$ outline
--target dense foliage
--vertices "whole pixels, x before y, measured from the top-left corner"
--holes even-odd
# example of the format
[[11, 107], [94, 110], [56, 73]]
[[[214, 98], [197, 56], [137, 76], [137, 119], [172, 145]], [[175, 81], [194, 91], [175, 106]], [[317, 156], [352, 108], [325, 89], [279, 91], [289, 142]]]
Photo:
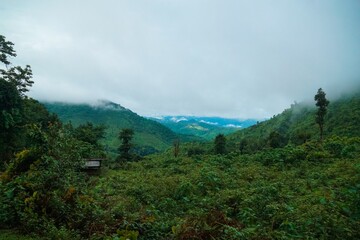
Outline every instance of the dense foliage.
[[119, 138], [121, 142], [121, 144], [118, 149], [119, 153], [119, 155], [117, 158], [117, 162], [126, 162], [131, 161], [134, 157], [132, 153], [131, 152], [132, 147], [133, 149], [132, 138], [133, 140], [134, 131], [131, 129], [122, 129], [119, 134]]
[[9, 160], [11, 156], [19, 147], [17, 141], [22, 133], [23, 132], [21, 128], [27, 123], [25, 120], [25, 108], [24, 104], [26, 99], [24, 92], [28, 91], [28, 87], [32, 85], [34, 81], [31, 81], [32, 73], [30, 66], [23, 68], [19, 66], [12, 66], [9, 58], [17, 56], [13, 47], [13, 43], [6, 41], [4, 36], [0, 35], [0, 62], [5, 66], [0, 69], [0, 158], [1, 156], [0, 169]]
[[[360, 138], [337, 138], [326, 139], [322, 146], [317, 142], [310, 142], [296, 147], [288, 146], [284, 148], [271, 149], [250, 155], [243, 155], [232, 153], [225, 155], [195, 155], [187, 158], [185, 148], [176, 159], [170, 150], [166, 153], [148, 158], [143, 161], [128, 164], [124, 170], [109, 171], [98, 179], [90, 195], [94, 202], [103, 206], [104, 215], [113, 217], [103, 223], [109, 231], [105, 235], [116, 237], [136, 235], [138, 239], [298, 239], [358, 239], [360, 235], [358, 228], [360, 217], [360, 188]], [[97, 234], [104, 234], [103, 227]]]
[[223, 134], [219, 134], [215, 137], [214, 144], [214, 153], [217, 154], [225, 154], [226, 152], [226, 139], [224, 135]]
[[191, 136], [179, 135], [173, 132], [159, 123], [142, 117], [131, 111], [117, 104], [110, 102], [104, 101], [92, 106], [84, 104], [43, 103], [49, 111], [58, 115], [63, 122], [70, 122], [75, 126], [76, 126], [90, 122], [96, 125], [104, 125], [106, 126], [104, 138], [101, 142], [105, 147], [105, 151], [112, 153], [113, 156], [116, 156], [118, 152], [118, 147], [121, 143], [118, 137], [118, 133], [123, 129], [128, 128], [133, 129], [134, 133], [133, 144], [134, 142], [134, 151], [140, 155], [146, 155], [166, 150], [167, 148], [171, 147], [174, 140], [179, 138], [183, 141], [190, 141], [199, 139]]
[[[300, 145], [310, 140], [316, 140], [320, 139], [320, 135], [319, 128], [316, 122], [316, 114], [315, 101], [311, 104], [299, 103], [294, 104], [288, 109], [266, 121], [257, 124], [253, 126], [237, 132], [228, 136], [228, 147], [233, 151], [237, 151], [241, 150], [245, 153], [253, 153], [271, 147], [282, 147], [288, 144]], [[360, 90], [353, 93], [343, 96], [330, 104], [327, 108], [327, 113], [324, 118], [325, 122], [323, 132], [324, 137], [338, 136], [343, 137], [356, 137], [360, 136], [360, 128], [358, 123], [360, 122]]]
[[[73, 238], [90, 237], [96, 239], [111, 235], [113, 240], [124, 236], [133, 239], [277, 239], [305, 238], [310, 239], [356, 239], [360, 237], [358, 229], [360, 218], [360, 161], [360, 138], [335, 138], [325, 140], [321, 147], [317, 142], [309, 142], [300, 146], [271, 149], [250, 155], [241, 155], [233, 153], [225, 155], [195, 155], [187, 158], [185, 148], [176, 159], [172, 156], [172, 151], [137, 162], [128, 163], [123, 170], [111, 170], [90, 182], [92, 187], [86, 191], [78, 187], [84, 185], [83, 179], [76, 179], [76, 187], [69, 183], [68, 187], [55, 192], [59, 195], [45, 196], [54, 189], [50, 187], [43, 191], [30, 192], [25, 199], [36, 202], [45, 197], [50, 198], [46, 209], [52, 214], [60, 214], [67, 217], [51, 228], [54, 233]], [[38, 226], [38, 230], [44, 228], [43, 222], [34, 221], [35, 217], [31, 215], [21, 223], [23, 228]], [[32, 185], [37, 186], [39, 180], [31, 178]], [[49, 177], [54, 176], [53, 169], [49, 169]], [[16, 202], [25, 209], [27, 204]], [[58, 201], [52, 200], [59, 196]], [[64, 229], [74, 229], [69, 232]], [[31, 169], [28, 174], [33, 174]]]
[[240, 124], [242, 129], [250, 126], [256, 123], [256, 120], [249, 119], [245, 120], [230, 119], [214, 117], [202, 117], [180, 116], [166, 116], [159, 118], [149, 118], [160, 123], [169, 128], [173, 131], [180, 134], [190, 135], [197, 136], [210, 141], [214, 139], [218, 134], [223, 134], [227, 135], [235, 132], [239, 130]]
[[[31, 70], [29, 66], [25, 68], [8, 66], [0, 71], [0, 97], [1, 101], [0, 110], [0, 158], [0, 228], [18, 226], [23, 231], [44, 234], [50, 239], [69, 239], [76, 237], [80, 234], [87, 234], [87, 226], [91, 221], [93, 215], [92, 208], [83, 208], [80, 196], [84, 195], [88, 189], [85, 175], [81, 171], [84, 166], [84, 158], [95, 156], [99, 157], [104, 156], [102, 148], [98, 143], [103, 134], [103, 128], [90, 125], [73, 128], [70, 124], [63, 127], [56, 116], [52, 115], [37, 101], [27, 97], [25, 93], [31, 85]], [[6, 42], [4, 37], [0, 36], [1, 61], [6, 65], [10, 65], [9, 56], [17, 56], [12, 49], [12, 43]]]

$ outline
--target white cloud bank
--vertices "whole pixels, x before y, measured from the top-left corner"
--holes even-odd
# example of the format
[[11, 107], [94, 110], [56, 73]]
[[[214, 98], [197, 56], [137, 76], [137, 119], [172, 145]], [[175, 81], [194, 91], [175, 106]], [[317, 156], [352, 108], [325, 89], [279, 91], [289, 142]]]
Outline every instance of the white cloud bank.
[[264, 118], [280, 112], [294, 101], [311, 100], [319, 87], [323, 88], [331, 98], [360, 84], [360, 1], [353, 0], [345, 1], [326, 0], [320, 1], [284, 1], [198, 0], [150, 1], [142, 0], [66, 1], [15, 0], [3, 2], [0, 8], [0, 33], [6, 36], [8, 40], [14, 42], [18, 57], [14, 60], [16, 64], [30, 64], [33, 68], [35, 84], [29, 95], [41, 100], [76, 102], [93, 102], [99, 99], [110, 99], [142, 115], [187, 115], [216, 116], [243, 118]]

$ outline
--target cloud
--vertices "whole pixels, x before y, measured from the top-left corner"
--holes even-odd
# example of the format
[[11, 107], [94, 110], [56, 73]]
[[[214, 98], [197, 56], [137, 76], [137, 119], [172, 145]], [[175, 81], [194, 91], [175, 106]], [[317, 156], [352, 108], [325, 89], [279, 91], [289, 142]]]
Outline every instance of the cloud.
[[242, 126], [240, 125], [231, 124], [227, 124], [227, 125], [224, 126], [226, 127], [228, 127], [231, 128], [229, 127], [234, 128], [242, 128]]
[[181, 118], [175, 117], [171, 117], [171, 119], [170, 120], [177, 123], [183, 121], [188, 121], [188, 119], [184, 117], [179, 117]]
[[18, 55], [14, 62], [21, 64], [30, 64], [33, 68], [35, 84], [30, 93], [35, 99], [74, 102], [95, 102], [99, 99], [110, 99], [142, 115], [197, 115], [245, 118], [264, 118], [280, 112], [295, 100], [300, 101], [312, 99], [318, 88], [322, 87], [331, 98], [360, 84], [360, 67], [360, 1], [339, 2], [335, 1], [278, 1], [270, 3], [266, 1], [204, 1], [167, 1], [163, 0], [145, 1], [117, 1], [113, 0], [99, 1], [32, 1], [16, 0], [0, 8], [1, 21], [0, 26], [8, 40], [14, 42]]
[[201, 120], [198, 122], [205, 123], [211, 125], [218, 125], [220, 124], [216, 122], [204, 121], [206, 120]]

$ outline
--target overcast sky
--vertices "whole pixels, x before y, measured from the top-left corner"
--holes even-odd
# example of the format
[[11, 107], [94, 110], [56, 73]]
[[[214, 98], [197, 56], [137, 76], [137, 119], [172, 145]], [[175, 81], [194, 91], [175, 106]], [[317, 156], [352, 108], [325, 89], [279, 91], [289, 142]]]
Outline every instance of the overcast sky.
[[35, 83], [29, 95], [39, 100], [77, 102], [93, 102], [99, 99], [106, 99], [120, 104], [142, 115], [189, 115], [246, 118], [264, 118], [279, 113], [295, 101], [311, 101], [318, 88], [322, 87], [330, 99], [360, 84], [360, 0], [246, 0], [100, 0], [96, 1], [64, 0], [2, 0], [0, 4], [0, 33], [14, 43], [18, 56], [12, 63], [20, 65], [30, 64], [33, 70]]

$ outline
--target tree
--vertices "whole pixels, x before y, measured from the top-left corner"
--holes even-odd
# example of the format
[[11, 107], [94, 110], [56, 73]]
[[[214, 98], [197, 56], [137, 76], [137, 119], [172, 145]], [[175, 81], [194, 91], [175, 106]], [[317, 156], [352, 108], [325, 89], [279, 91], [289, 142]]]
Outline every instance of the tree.
[[32, 71], [30, 66], [27, 64], [25, 68], [19, 67], [21, 66], [9, 67], [12, 64], [9, 60], [10, 57], [16, 57], [16, 53], [13, 47], [14, 43], [7, 41], [3, 35], [0, 35], [0, 60], [6, 67], [6, 69], [0, 69], [0, 78], [8, 82], [13, 84], [18, 90], [20, 94], [24, 97], [24, 93], [28, 91], [28, 87], [31, 87], [34, 82], [31, 80], [32, 76]]
[[174, 156], [175, 158], [178, 157], [180, 150], [180, 141], [181, 140], [178, 139], [174, 140], [173, 144], [174, 150]]
[[224, 135], [222, 134], [218, 134], [215, 139], [215, 144], [214, 149], [216, 154], [225, 154], [226, 152], [226, 139]]
[[240, 154], [244, 154], [244, 151], [248, 144], [247, 139], [244, 138], [240, 141], [239, 146]]
[[90, 122], [85, 123], [87, 124], [82, 124], [78, 126], [78, 127], [74, 129], [73, 134], [75, 138], [81, 141], [89, 143], [94, 146], [98, 148], [100, 147], [100, 145], [99, 141], [103, 138], [105, 137], [105, 126], [101, 125], [99, 126], [95, 126]]
[[10, 64], [10, 60], [9, 62], [8, 57], [16, 57], [16, 53], [14, 49], [13, 50], [13, 46], [14, 44], [12, 42], [6, 41], [5, 37], [2, 35], [0, 35], [0, 61], [6, 65], [8, 65]]
[[[17, 226], [22, 229], [36, 231], [44, 233], [47, 229], [52, 229], [70, 222], [72, 218], [79, 220], [79, 216], [85, 212], [75, 197], [78, 194], [84, 194], [87, 190], [87, 186], [84, 174], [80, 171], [84, 165], [83, 158], [84, 154], [88, 154], [91, 149], [73, 137], [69, 130], [61, 128], [61, 124], [55, 124], [50, 126], [46, 133], [34, 125], [32, 136], [35, 142], [41, 142], [38, 146], [25, 149], [15, 155], [14, 160], [10, 162], [5, 172], [6, 176], [0, 183], [0, 225], [4, 224], [12, 226]], [[81, 214], [77, 211], [81, 208]], [[73, 239], [68, 237], [63, 237], [67, 239]]]
[[32, 76], [32, 71], [30, 66], [28, 65], [24, 68], [17, 66], [9, 68], [8, 70], [0, 69], [0, 74], [1, 78], [2, 78], [8, 82], [12, 83], [17, 88], [19, 92], [22, 97], [25, 97], [25, 92], [29, 91], [27, 87], [31, 87], [34, 82], [31, 80]]
[[271, 148], [277, 148], [284, 147], [286, 144], [286, 140], [284, 136], [280, 133], [279, 132], [274, 130], [274, 131], [271, 132], [268, 138], [268, 143]]
[[134, 133], [135, 132], [131, 129], [125, 128], [127, 129], [122, 129], [119, 135], [119, 139], [120, 139], [122, 143], [118, 149], [120, 155], [119, 155], [118, 159], [121, 161], [128, 161], [132, 159], [132, 154], [131, 156], [130, 151], [133, 146], [133, 144], [131, 143]]
[[326, 99], [326, 95], [322, 88], [319, 88], [317, 93], [314, 98], [315, 102], [316, 100], [316, 105], [318, 108], [318, 110], [316, 114], [316, 118], [315, 120], [318, 125], [319, 125], [320, 133], [320, 141], [322, 141], [323, 137], [324, 122], [324, 118], [327, 112], [327, 106], [328, 106], [330, 102]]
[[299, 145], [303, 144], [309, 140], [310, 138], [311, 140], [311, 133], [307, 131], [302, 129], [303, 130], [297, 130], [296, 133], [295, 131], [291, 137], [291, 142], [297, 145]]
[[[22, 118], [22, 100], [16, 88], [10, 83], [1, 78], [0, 79], [0, 157], [2, 161], [7, 161], [10, 157], [14, 151], [16, 144], [17, 135], [19, 134], [20, 130], [19, 126], [21, 122]], [[2, 163], [0, 163], [1, 168]]]
[[[4, 64], [5, 68], [0, 68], [0, 157], [2, 161], [8, 161], [10, 157], [16, 151], [15, 147], [21, 148], [16, 141], [22, 138], [18, 136], [23, 132], [22, 128], [26, 125], [26, 120], [24, 116], [24, 103], [27, 98], [24, 93], [28, 91], [28, 87], [32, 87], [33, 81], [31, 81], [32, 75], [31, 67], [27, 65], [24, 69], [20, 66], [10, 67], [11, 63], [9, 58], [17, 56], [13, 47], [13, 43], [6, 40], [4, 36], [0, 35], [0, 62]], [[0, 163], [1, 168], [2, 163]]]

